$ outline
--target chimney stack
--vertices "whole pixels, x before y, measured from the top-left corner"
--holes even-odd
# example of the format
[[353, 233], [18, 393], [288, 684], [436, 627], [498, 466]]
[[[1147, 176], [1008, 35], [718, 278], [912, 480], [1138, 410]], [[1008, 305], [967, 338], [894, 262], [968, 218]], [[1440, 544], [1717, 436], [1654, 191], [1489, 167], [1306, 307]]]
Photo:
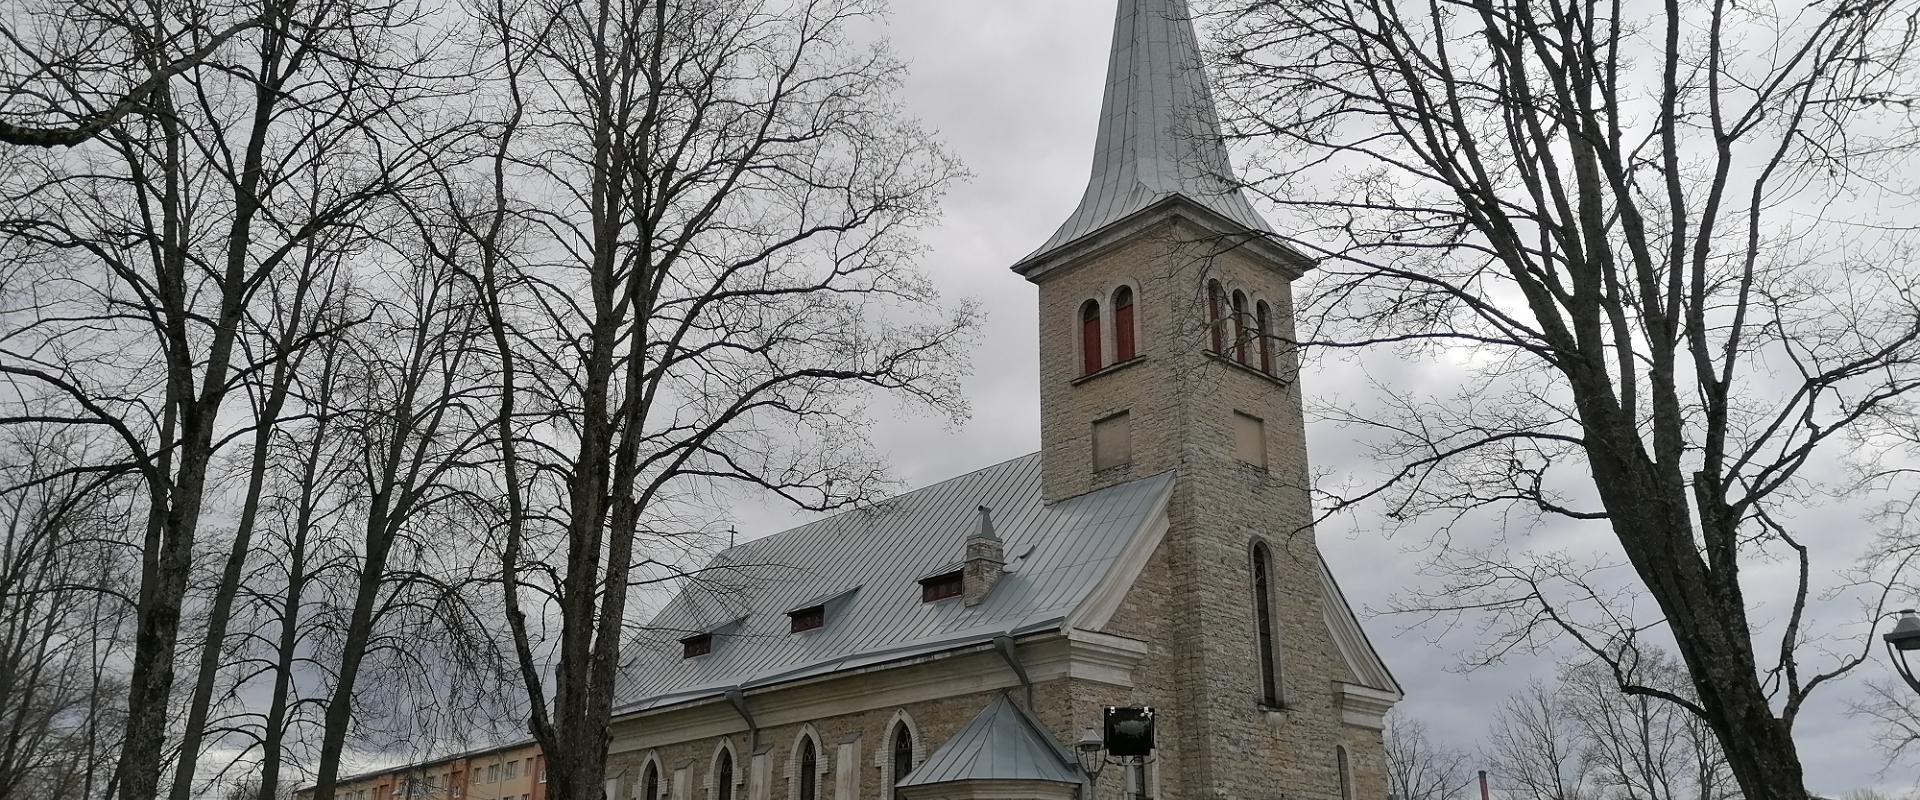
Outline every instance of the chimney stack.
[[985, 600], [1003, 573], [1004, 561], [1004, 548], [1002, 540], [995, 533], [991, 519], [991, 509], [983, 505], [979, 507], [980, 521], [978, 530], [967, 538], [965, 544], [965, 561], [963, 575], [963, 603], [969, 607], [977, 605]]

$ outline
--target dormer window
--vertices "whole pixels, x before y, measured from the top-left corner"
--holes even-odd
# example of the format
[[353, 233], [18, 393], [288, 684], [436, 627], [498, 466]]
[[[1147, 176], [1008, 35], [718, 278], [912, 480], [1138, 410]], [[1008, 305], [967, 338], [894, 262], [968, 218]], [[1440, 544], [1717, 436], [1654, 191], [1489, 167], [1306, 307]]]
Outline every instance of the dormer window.
[[818, 629], [824, 627], [825, 621], [825, 605], [815, 605], [789, 612], [790, 622], [790, 631], [796, 633]]
[[695, 635], [682, 640], [683, 650], [683, 658], [692, 658], [709, 654], [712, 650], [712, 633]]
[[951, 572], [921, 579], [922, 602], [933, 602], [962, 595], [964, 590], [962, 570], [955, 570]]

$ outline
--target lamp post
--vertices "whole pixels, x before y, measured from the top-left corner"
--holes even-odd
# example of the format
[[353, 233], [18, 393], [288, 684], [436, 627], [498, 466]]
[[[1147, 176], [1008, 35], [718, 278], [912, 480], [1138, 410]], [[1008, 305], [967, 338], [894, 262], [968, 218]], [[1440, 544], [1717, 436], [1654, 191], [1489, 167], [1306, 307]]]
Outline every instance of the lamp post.
[[1088, 777], [1090, 786], [1096, 786], [1100, 774], [1107, 764], [1117, 764], [1140, 770], [1136, 776], [1129, 775], [1128, 797], [1145, 798], [1150, 790], [1145, 781], [1144, 766], [1152, 758], [1155, 747], [1154, 710], [1150, 707], [1134, 706], [1130, 707], [1106, 707], [1103, 713], [1103, 731], [1085, 730], [1075, 744], [1076, 759]]
[[1913, 609], [1904, 609], [1892, 630], [1884, 635], [1883, 639], [1887, 644], [1890, 657], [1897, 672], [1916, 693], [1920, 693], [1920, 679], [1916, 679], [1914, 672], [1906, 660], [1906, 653], [1920, 649], [1920, 615]]

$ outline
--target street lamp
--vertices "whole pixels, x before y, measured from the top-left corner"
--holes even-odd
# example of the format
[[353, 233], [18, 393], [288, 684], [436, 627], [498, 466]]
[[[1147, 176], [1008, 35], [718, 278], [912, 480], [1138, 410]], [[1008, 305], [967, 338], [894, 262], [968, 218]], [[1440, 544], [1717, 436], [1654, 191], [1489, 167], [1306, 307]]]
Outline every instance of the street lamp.
[[[1103, 714], [1103, 732], [1087, 728], [1075, 743], [1076, 760], [1091, 781], [1096, 783], [1106, 764], [1117, 764], [1139, 769], [1152, 758], [1155, 747], [1154, 709], [1148, 707], [1106, 707]], [[1143, 782], [1139, 788], [1129, 788], [1129, 797], [1142, 797], [1147, 790]]]
[[1904, 609], [1892, 630], [1883, 635], [1883, 639], [1887, 644], [1889, 654], [1897, 672], [1915, 692], [1920, 693], [1920, 679], [1916, 679], [1915, 674], [1906, 661], [1906, 653], [1920, 649], [1920, 615], [1913, 609]]

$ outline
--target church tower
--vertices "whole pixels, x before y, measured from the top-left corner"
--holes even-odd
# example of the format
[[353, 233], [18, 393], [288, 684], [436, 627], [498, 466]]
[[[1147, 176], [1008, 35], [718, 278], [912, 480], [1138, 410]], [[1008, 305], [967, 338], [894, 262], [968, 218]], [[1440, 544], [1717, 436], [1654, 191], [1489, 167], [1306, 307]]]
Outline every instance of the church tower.
[[1341, 649], [1367, 646], [1341, 640], [1345, 610], [1328, 606], [1330, 580], [1315, 545], [1293, 318], [1292, 285], [1313, 263], [1271, 237], [1272, 230], [1236, 186], [1185, 0], [1120, 0], [1090, 182], [1079, 205], [1048, 241], [1012, 268], [1039, 288], [1043, 493], [1049, 504], [1150, 475], [1177, 474], [1166, 531], [1129, 604], [1107, 631], [1155, 643], [1140, 686], [1124, 701], [1160, 707], [1161, 759], [1152, 796], [1168, 798], [1342, 798], [1384, 795], [1378, 721], [1399, 694], [1362, 687], [1383, 685], [1379, 676], [1355, 676]]

